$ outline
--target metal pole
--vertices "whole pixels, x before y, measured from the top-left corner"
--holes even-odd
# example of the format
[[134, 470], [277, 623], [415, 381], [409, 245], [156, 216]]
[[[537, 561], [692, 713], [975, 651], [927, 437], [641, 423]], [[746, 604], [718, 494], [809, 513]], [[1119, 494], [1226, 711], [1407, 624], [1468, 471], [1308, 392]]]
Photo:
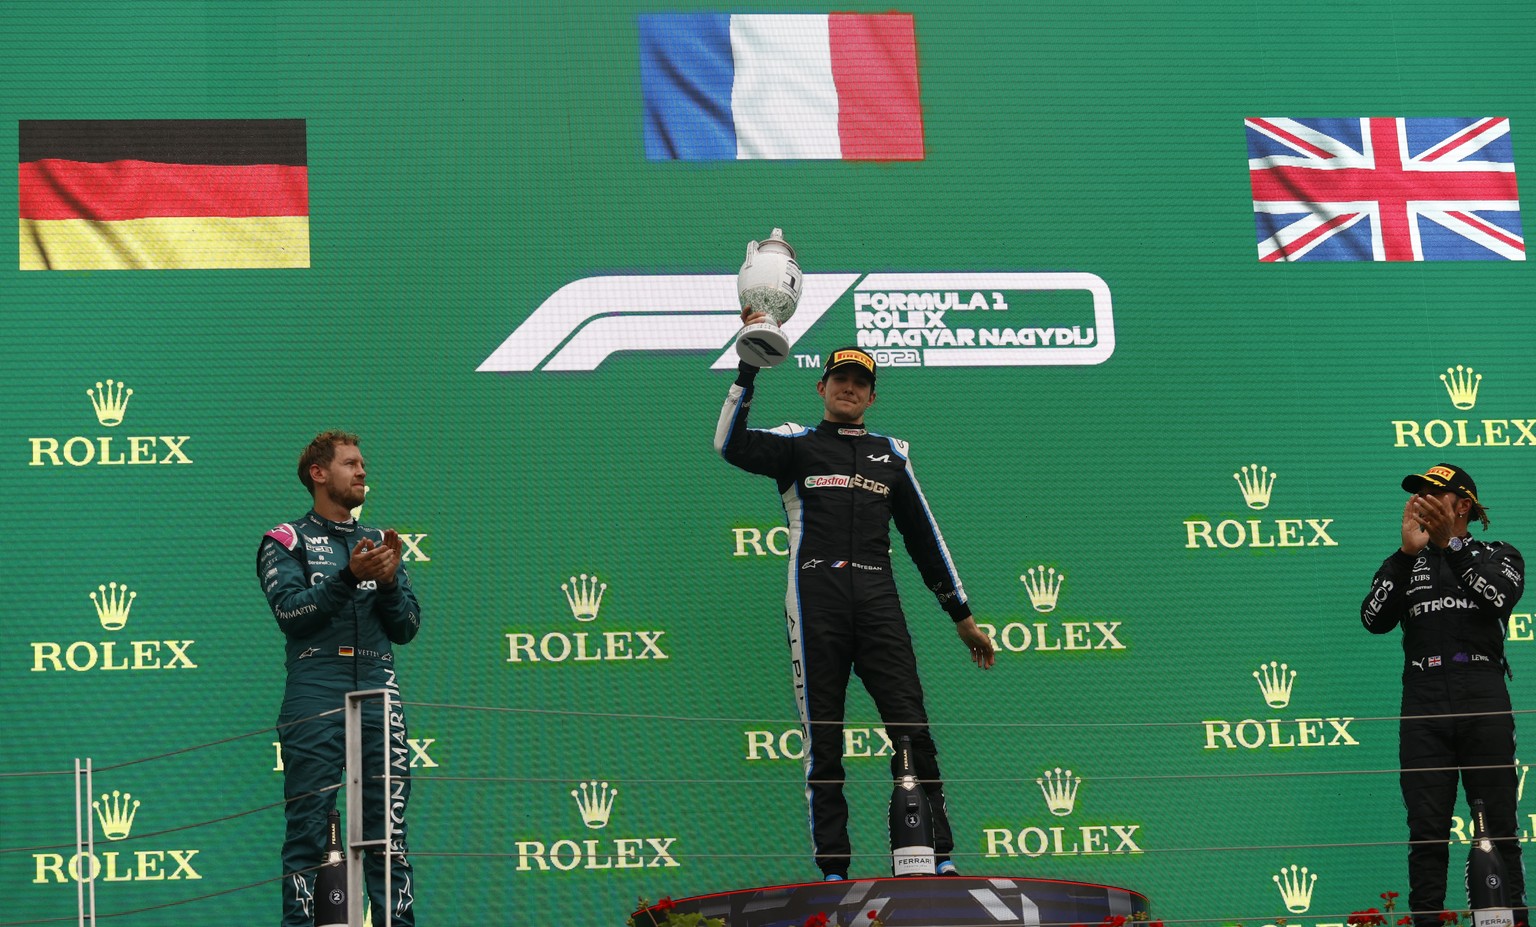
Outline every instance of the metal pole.
[[[89, 810], [85, 816], [85, 828], [88, 864], [90, 875], [86, 889], [88, 925], [96, 925], [96, 912], [95, 881], [99, 870], [94, 853], [94, 828], [91, 822]], [[93, 758], [85, 757], [85, 776], [87, 799], [94, 793]]]
[[383, 778], [381, 794], [384, 845], [383, 854], [385, 911], [383, 927], [392, 927], [393, 898], [392, 889], [392, 840], [395, 834], [391, 810], [392, 782], [391, 744], [390, 737], [392, 726], [393, 693], [386, 687], [383, 697], [383, 714], [381, 727], [383, 739], [381, 754], [383, 769]]
[[363, 787], [364, 775], [362, 707], [366, 701], [387, 694], [385, 689], [350, 691], [346, 697], [344, 714], [345, 726], [346, 801], [348, 909], [348, 922], [351, 927], [363, 927], [364, 889], [363, 855], [366, 848], [382, 842], [387, 846], [387, 837], [383, 840], [363, 840]]
[[[84, 850], [84, 836], [81, 829], [82, 817], [81, 811], [82, 805], [81, 800], [82, 766], [81, 759], [77, 757], [74, 760], [74, 788], [76, 852], [73, 861], [78, 868]], [[76, 873], [77, 893], [77, 927], [85, 927], [85, 885], [77, 869]]]

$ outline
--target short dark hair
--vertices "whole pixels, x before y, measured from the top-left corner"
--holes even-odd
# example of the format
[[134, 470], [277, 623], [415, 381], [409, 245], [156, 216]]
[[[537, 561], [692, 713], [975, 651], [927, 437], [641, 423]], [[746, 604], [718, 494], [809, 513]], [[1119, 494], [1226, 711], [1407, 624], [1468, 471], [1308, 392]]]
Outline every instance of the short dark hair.
[[301, 482], [310, 493], [314, 494], [315, 486], [309, 472], [310, 468], [315, 465], [326, 467], [332, 462], [338, 445], [359, 446], [360, 440], [356, 434], [339, 430], [327, 430], [317, 435], [301, 453], [298, 464], [298, 475]]

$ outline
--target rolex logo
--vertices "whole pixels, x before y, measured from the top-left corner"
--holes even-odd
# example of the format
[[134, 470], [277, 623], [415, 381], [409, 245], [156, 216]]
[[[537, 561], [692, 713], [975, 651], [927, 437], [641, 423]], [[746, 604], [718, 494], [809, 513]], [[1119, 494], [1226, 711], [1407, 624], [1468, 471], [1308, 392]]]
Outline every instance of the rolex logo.
[[90, 596], [103, 629], [114, 631], [119, 630], [126, 625], [131, 607], [137, 593], [114, 581], [107, 585], [98, 585], [98, 591], [91, 592]]
[[[1334, 518], [1281, 518], [1271, 519], [1249, 518], [1225, 518], [1215, 521], [1205, 518], [1190, 518], [1183, 521], [1186, 532], [1185, 549], [1204, 549], [1334, 547], [1339, 545], [1329, 533]], [[1253, 510], [1264, 510], [1270, 507], [1277, 474], [1266, 467], [1255, 463], [1241, 466], [1239, 471], [1232, 474], [1246, 506]]]
[[1035, 780], [1041, 789], [1050, 813], [1056, 816], [1069, 816], [1074, 809], [1077, 792], [1082, 780], [1081, 777], [1075, 777], [1070, 769], [1064, 771], [1058, 767], [1053, 770], [1044, 771], [1043, 776]]
[[1054, 568], [1047, 569], [1043, 564], [1035, 567], [1031, 567], [1020, 577], [1020, 581], [1024, 584], [1033, 608], [1039, 613], [1048, 613], [1055, 609], [1065, 574], [1058, 574]]
[[606, 781], [590, 780], [579, 784], [579, 788], [570, 792], [571, 796], [575, 798], [584, 824], [591, 829], [601, 829], [607, 826], [617, 794], [617, 788], [611, 789]]
[[1458, 365], [1453, 368], [1449, 368], [1439, 378], [1443, 383], [1455, 408], [1459, 410], [1470, 410], [1475, 406], [1482, 376], [1469, 367]]
[[1276, 475], [1269, 472], [1267, 466], [1261, 467], [1256, 464], [1242, 466], [1239, 472], [1233, 474], [1234, 479], [1238, 482], [1244, 502], [1250, 509], [1261, 510], [1268, 507]]
[[[1286, 750], [1300, 748], [1358, 746], [1359, 742], [1349, 729], [1354, 717], [1315, 717], [1279, 718], [1201, 721], [1206, 735], [1203, 749], [1253, 750], [1263, 748]], [[1280, 708], [1289, 705], [1297, 672], [1284, 663], [1271, 661], [1250, 674], [1258, 683], [1260, 692], [1269, 708]]]
[[[135, 466], [140, 465], [190, 464], [194, 462], [185, 447], [189, 435], [139, 435], [95, 434], [54, 437], [31, 437], [27, 439], [30, 447], [29, 467]], [[116, 429], [124, 420], [128, 403], [135, 391], [121, 382], [109, 378], [86, 390], [98, 424], [109, 429]]]
[[561, 588], [565, 593], [573, 615], [576, 620], [584, 622], [596, 619], [607, 584], [599, 582], [596, 576], [583, 573], [578, 577], [572, 576], [568, 583], [562, 583]]
[[[33, 853], [34, 875], [30, 882], [37, 885], [49, 884], [86, 883], [100, 880], [105, 883], [187, 881], [203, 879], [193, 863], [201, 850], [143, 846], [145, 841], [167, 831], [136, 834], [130, 843], [111, 849], [103, 849], [113, 844], [97, 842], [93, 852], [78, 852], [71, 855], [49, 852]], [[141, 802], [125, 791], [114, 790], [103, 794], [91, 804], [105, 840], [115, 843], [129, 839]]]
[[1283, 867], [1272, 878], [1281, 893], [1282, 900], [1290, 913], [1305, 913], [1310, 907], [1314, 887], [1318, 877], [1310, 872], [1306, 866], [1298, 867], [1294, 864], [1287, 867]]
[[88, 389], [87, 393], [90, 397], [97, 419], [102, 426], [114, 427], [120, 424], [123, 420], [127, 404], [133, 393], [131, 388], [126, 389], [121, 381], [116, 382], [108, 377], [104, 384], [98, 380], [94, 389]]
[[99, 801], [93, 801], [92, 806], [95, 810], [104, 836], [110, 840], [116, 841], [126, 838], [130, 832], [140, 801], [132, 799], [131, 794], [115, 790], [109, 795], [104, 793]]
[[[1395, 447], [1435, 448], [1458, 447], [1536, 447], [1536, 417], [1453, 418], [1410, 419], [1392, 420]], [[1478, 401], [1482, 375], [1469, 365], [1457, 364], [1438, 376], [1455, 410], [1462, 412], [1474, 409]], [[1506, 416], [1512, 411], [1529, 411], [1507, 408], [1496, 413]]]
[[1289, 704], [1292, 688], [1297, 672], [1289, 669], [1287, 664], [1278, 664], [1273, 660], [1266, 664], [1260, 664], [1260, 668], [1252, 674], [1258, 682], [1262, 694], [1267, 704], [1273, 708], [1282, 708]]
[[[1089, 818], [1093, 823], [1042, 820], [1038, 823], [1028, 823], [1016, 830], [1011, 827], [984, 828], [982, 832], [984, 855], [989, 858], [1007, 857], [1082, 856], [1137, 854], [1144, 852], [1139, 844], [1141, 827], [1140, 823], [1108, 823], [1098, 816]], [[1049, 812], [1054, 818], [1064, 818], [1074, 814], [1082, 778], [1069, 769], [1046, 769], [1036, 780]]]

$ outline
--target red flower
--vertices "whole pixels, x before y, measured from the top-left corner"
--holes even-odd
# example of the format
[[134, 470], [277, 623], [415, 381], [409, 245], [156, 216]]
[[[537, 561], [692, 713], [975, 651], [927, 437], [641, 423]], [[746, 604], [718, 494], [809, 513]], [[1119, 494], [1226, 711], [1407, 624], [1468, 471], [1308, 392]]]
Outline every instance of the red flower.
[[828, 919], [824, 912], [810, 915], [804, 923], [804, 927], [827, 927]]
[[1391, 891], [1382, 893], [1380, 897], [1389, 902], [1393, 899], [1399, 897], [1399, 893]]
[[867, 918], [872, 921], [877, 918], [877, 910], [872, 909], [867, 912]]
[[1114, 915], [1105, 917], [1102, 922], [1103, 927], [1124, 927], [1127, 919], [1125, 915]]
[[1412, 923], [1412, 919], [1411, 915], [1405, 915], [1395, 922], [1399, 927]]
[[669, 912], [675, 909], [676, 903], [668, 896], [662, 898], [652, 906], [652, 911], [663, 912]]
[[1459, 915], [1453, 911], [1445, 911], [1440, 914], [1440, 922], [1446, 924], [1453, 924], [1459, 922]]

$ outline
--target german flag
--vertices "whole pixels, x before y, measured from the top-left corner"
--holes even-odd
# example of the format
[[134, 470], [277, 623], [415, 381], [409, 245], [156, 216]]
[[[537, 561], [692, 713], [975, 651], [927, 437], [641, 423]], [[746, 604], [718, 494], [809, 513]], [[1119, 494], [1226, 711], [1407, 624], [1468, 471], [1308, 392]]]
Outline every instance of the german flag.
[[275, 120], [23, 120], [19, 122], [19, 212], [20, 270], [260, 268], [309, 267], [309, 220], [305, 120]]

